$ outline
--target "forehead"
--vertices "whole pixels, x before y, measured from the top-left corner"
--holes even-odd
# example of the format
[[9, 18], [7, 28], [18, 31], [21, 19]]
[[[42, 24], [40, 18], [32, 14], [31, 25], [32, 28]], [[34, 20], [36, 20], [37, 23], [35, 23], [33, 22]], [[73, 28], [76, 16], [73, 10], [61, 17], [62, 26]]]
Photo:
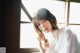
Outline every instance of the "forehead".
[[47, 19], [44, 19], [40, 20], [36, 20], [36, 23], [41, 23], [45, 21]]

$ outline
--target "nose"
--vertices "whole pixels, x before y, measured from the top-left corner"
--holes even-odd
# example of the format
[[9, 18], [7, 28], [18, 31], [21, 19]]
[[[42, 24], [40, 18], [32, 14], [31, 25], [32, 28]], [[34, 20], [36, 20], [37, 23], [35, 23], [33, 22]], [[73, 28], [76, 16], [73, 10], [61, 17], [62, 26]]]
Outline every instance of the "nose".
[[40, 26], [42, 30], [45, 30], [45, 25], [42, 23]]

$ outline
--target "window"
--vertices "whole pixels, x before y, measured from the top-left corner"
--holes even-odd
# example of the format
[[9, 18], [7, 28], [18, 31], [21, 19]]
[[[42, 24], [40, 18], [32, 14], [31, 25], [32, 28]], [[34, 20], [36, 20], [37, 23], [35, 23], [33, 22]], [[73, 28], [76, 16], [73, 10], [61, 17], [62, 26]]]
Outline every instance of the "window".
[[[79, 36], [80, 30], [80, 20], [79, 22], [80, 18], [80, 14], [79, 16], [80, 12], [79, 10], [80, 8], [80, 3], [72, 2], [71, 1], [69, 5], [69, 2], [61, 1], [46, 0], [22, 0], [21, 16], [21, 17], [21, 18], [20, 22], [21, 20], [20, 27], [20, 48], [38, 48], [38, 44], [36, 38], [37, 40], [36, 36], [37, 38], [37, 35], [35, 31], [34, 30], [33, 26], [31, 22], [32, 17], [36, 14], [38, 9], [42, 8], [46, 8], [50, 10], [55, 16], [57, 19], [59, 27], [62, 27], [67, 23], [66, 27], [68, 25], [76, 34], [80, 42], [80, 34]], [[70, 13], [69, 14], [69, 15], [66, 14]], [[67, 18], [68, 21], [66, 21]]]
[[[46, 0], [22, 0], [22, 6], [24, 6], [24, 8], [21, 8], [21, 18], [20, 22], [21, 20], [20, 29], [20, 48], [38, 48], [37, 39], [36, 41], [37, 37], [36, 39], [37, 35], [36, 32], [35, 32], [32, 24], [29, 16], [31, 16], [31, 18], [36, 14], [38, 9], [43, 8], [47, 8], [48, 9], [54, 14], [58, 21], [58, 25], [61, 27], [65, 25], [64, 24], [65, 20], [64, 22], [65, 17], [64, 19], [65, 15], [65, 2], [64, 1], [60, 1]], [[25, 11], [27, 11], [28, 15], [27, 16]], [[25, 7], [26, 10], [24, 10]], [[44, 3], [45, 1], [45, 5]]]
[[72, 2], [70, 2], [70, 15], [69, 19], [70, 17], [69, 21], [69, 25], [71, 29], [75, 32], [79, 40], [80, 43], [80, 34], [79, 36], [80, 30], [80, 9], [79, 11], [80, 7], [80, 3]]

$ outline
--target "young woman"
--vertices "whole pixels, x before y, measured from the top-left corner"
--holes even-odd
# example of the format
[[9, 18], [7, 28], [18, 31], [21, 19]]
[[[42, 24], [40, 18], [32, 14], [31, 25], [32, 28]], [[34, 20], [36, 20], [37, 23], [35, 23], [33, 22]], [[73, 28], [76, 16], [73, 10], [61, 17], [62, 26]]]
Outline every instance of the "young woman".
[[39, 44], [40, 48], [39, 46], [41, 52], [44, 53], [80, 53], [80, 45], [75, 34], [69, 29], [65, 27], [60, 29], [58, 28], [57, 23], [56, 17], [48, 10], [44, 8], [40, 9], [36, 15], [36, 17], [35, 15], [32, 21], [36, 30], [37, 34], [38, 34], [38, 38]]

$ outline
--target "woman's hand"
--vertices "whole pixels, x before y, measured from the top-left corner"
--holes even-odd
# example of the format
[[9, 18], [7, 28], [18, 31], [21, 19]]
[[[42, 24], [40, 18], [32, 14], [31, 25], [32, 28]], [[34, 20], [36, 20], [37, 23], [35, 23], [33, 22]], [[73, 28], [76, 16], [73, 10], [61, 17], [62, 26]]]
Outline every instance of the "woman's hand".
[[43, 46], [45, 50], [46, 49], [49, 47], [49, 43], [47, 39], [46, 38]]
[[39, 42], [44, 40], [45, 38], [43, 33], [39, 35], [37, 40], [39, 41]]
[[[47, 39], [45, 38], [44, 34], [41, 34], [39, 35], [37, 41], [38, 39], [40, 47], [42, 50], [46, 50], [49, 46], [49, 43]], [[42, 41], [43, 41], [43, 42], [42, 43]]]

